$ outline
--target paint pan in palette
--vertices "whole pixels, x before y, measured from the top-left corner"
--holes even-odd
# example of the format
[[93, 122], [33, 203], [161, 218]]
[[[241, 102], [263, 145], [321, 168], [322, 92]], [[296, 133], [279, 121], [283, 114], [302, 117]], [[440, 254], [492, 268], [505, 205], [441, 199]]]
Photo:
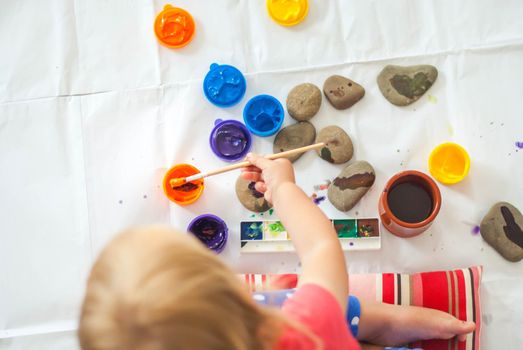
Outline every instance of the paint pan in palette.
[[[240, 223], [241, 241], [241, 247], [240, 252], [245, 253], [287, 252], [294, 252], [294, 247], [286, 230], [280, 221], [246, 221]], [[381, 243], [380, 224], [378, 218], [367, 218], [363, 219], [332, 219], [331, 221], [337, 234], [344, 251], [365, 250], [376, 250], [381, 248]]]

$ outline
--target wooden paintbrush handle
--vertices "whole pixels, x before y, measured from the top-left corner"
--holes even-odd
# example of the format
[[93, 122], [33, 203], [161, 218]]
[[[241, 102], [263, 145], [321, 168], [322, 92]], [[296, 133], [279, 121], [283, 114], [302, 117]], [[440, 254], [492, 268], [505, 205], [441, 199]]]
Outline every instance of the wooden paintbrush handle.
[[[324, 143], [319, 143], [310, 145], [283, 152], [274, 154], [266, 155], [265, 158], [272, 160], [280, 158], [283, 158], [306, 152], [307, 151], [320, 148], [324, 146]], [[245, 167], [250, 165], [249, 161], [245, 161], [228, 166], [227, 166], [208, 172], [205, 177], [206, 177], [218, 174]]]
[[[186, 181], [192, 181], [203, 178], [223, 173], [252, 165], [247, 161], [242, 162], [238, 163], [227, 166], [213, 170], [207, 173], [201, 173], [193, 175], [189, 177], [185, 178], [185, 181], [182, 180], [181, 185]], [[312, 145], [306, 146], [283, 152], [274, 154], [266, 155], [265, 158], [272, 160], [280, 158], [283, 158], [306, 152], [307, 151], [321, 148], [326, 145], [323, 143], [317, 143]], [[179, 179], [171, 179], [170, 182], [171, 186], [178, 186]]]
[[326, 145], [322, 142], [321, 142], [319, 143], [318, 143], [307, 146], [302, 147], [287, 151], [279, 153], [271, 154], [264, 157], [268, 159], [275, 160], [273, 159], [283, 158], [306, 152], [306, 151], [318, 149]]

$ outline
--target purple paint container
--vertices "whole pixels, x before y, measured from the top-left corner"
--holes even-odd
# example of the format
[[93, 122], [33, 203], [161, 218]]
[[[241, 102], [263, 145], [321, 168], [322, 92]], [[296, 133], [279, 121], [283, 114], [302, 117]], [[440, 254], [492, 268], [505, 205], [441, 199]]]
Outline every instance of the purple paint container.
[[228, 237], [228, 228], [225, 222], [220, 218], [212, 214], [205, 214], [198, 216], [191, 221], [188, 226], [187, 231], [193, 234], [204, 244], [210, 249], [218, 253], [222, 252], [225, 247]]
[[249, 151], [252, 143], [251, 135], [246, 126], [240, 122], [235, 120], [226, 120], [216, 119], [214, 127], [210, 135], [210, 145], [213, 153], [223, 160], [228, 161], [236, 161], [244, 158]]

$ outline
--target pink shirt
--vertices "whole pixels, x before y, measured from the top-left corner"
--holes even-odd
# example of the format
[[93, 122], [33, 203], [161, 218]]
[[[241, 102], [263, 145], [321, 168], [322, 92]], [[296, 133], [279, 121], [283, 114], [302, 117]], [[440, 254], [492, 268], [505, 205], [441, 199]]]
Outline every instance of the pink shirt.
[[[286, 316], [302, 324], [312, 332], [317, 335], [324, 345], [324, 350], [360, 350], [360, 346], [350, 332], [344, 315], [339, 304], [333, 295], [324, 288], [314, 284], [306, 284], [298, 289], [293, 296], [284, 302], [282, 309]], [[305, 350], [314, 349], [314, 344], [307, 336], [292, 328], [287, 328], [280, 339], [278, 345], [278, 349], [293, 350]]]

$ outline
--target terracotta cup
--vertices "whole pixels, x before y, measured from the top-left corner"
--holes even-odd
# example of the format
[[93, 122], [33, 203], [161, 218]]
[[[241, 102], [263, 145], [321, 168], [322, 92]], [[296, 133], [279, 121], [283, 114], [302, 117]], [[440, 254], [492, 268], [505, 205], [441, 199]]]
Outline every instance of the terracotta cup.
[[[436, 183], [427, 175], [418, 171], [410, 170], [401, 172], [390, 178], [381, 194], [379, 202], [379, 211], [380, 217], [385, 228], [394, 235], [405, 238], [417, 236], [429, 228], [439, 212], [441, 205], [441, 193]], [[432, 210], [429, 216], [423, 221], [415, 223], [408, 223], [397, 218], [393, 213], [389, 207], [388, 200], [388, 193], [394, 186], [407, 182], [416, 183], [423, 186], [432, 199]]]

